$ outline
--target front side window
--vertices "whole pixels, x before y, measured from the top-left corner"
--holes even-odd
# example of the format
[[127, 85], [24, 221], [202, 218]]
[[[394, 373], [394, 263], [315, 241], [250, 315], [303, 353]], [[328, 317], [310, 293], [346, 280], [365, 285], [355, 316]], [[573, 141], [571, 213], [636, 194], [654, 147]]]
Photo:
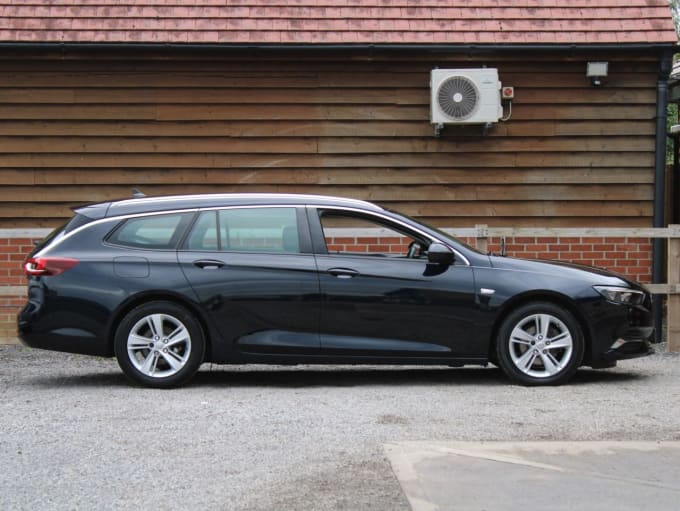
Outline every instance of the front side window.
[[113, 232], [107, 239], [107, 243], [135, 248], [154, 249], [171, 249], [175, 247], [193, 214], [189, 213], [181, 213], [177, 214], [157, 215], [128, 219]]
[[424, 254], [426, 242], [405, 231], [376, 218], [365, 216], [344, 213], [339, 211], [329, 210], [321, 212], [320, 219], [327, 250], [329, 254], [344, 254], [389, 257], [399, 257], [418, 258]]
[[209, 211], [201, 213], [185, 242], [184, 248], [188, 250], [287, 253], [300, 253], [300, 248], [297, 221], [297, 213], [295, 208], [236, 208], [217, 211]]

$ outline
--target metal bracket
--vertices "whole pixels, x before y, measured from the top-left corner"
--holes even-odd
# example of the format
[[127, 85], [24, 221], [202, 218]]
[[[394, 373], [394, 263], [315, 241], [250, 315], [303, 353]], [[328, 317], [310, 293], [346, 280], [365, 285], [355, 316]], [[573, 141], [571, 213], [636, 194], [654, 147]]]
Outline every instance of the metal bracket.
[[440, 137], [440, 134], [444, 127], [444, 124], [442, 123], [438, 123], [434, 125], [434, 136], [438, 138]]

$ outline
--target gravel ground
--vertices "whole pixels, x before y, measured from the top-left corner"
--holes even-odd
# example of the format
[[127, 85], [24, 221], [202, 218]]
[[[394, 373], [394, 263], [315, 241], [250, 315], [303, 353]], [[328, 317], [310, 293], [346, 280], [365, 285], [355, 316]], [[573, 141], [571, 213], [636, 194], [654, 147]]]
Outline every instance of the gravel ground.
[[646, 358], [622, 362], [618, 368], [600, 371], [580, 370], [570, 385], [556, 388], [527, 388], [510, 385], [498, 369], [324, 367], [205, 366], [189, 387], [167, 391], [130, 387], [113, 360], [40, 351], [14, 346], [0, 346], [0, 510], [116, 509], [335, 510], [409, 510], [407, 503], [384, 455], [383, 444], [390, 441], [509, 440], [680, 440], [680, 356], [661, 353]]

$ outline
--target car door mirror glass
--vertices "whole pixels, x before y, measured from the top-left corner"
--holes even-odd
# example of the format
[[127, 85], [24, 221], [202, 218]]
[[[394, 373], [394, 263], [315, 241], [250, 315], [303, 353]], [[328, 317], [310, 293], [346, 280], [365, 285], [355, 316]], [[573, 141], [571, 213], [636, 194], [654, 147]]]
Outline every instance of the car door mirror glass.
[[452, 250], [444, 244], [438, 242], [434, 242], [429, 245], [428, 251], [428, 260], [430, 263], [444, 265], [449, 265], [453, 264], [454, 260], [454, 254]]

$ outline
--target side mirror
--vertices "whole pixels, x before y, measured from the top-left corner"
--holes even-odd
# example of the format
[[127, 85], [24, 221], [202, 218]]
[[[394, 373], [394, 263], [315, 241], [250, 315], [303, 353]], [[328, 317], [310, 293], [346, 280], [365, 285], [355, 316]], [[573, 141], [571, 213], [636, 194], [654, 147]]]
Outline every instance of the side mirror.
[[428, 251], [428, 260], [430, 263], [448, 266], [454, 262], [454, 254], [452, 250], [444, 244], [436, 242], [430, 244]]

